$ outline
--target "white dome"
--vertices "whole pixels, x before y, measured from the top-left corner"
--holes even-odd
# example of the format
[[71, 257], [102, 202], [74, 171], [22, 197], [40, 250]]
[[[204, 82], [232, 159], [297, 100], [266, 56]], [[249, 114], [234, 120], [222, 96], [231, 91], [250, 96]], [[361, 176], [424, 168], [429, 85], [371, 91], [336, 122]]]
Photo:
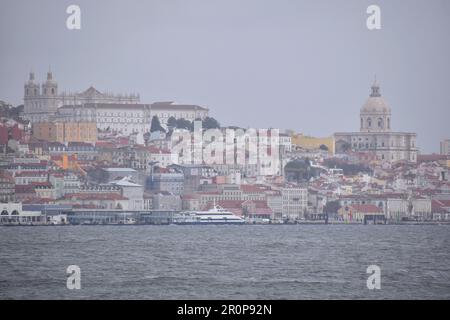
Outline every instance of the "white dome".
[[370, 96], [364, 105], [362, 106], [361, 111], [362, 114], [389, 114], [391, 113], [391, 109], [383, 98], [380, 93], [380, 89], [379, 85], [375, 82], [372, 86], [372, 92]]
[[369, 98], [366, 102], [361, 109], [361, 113], [387, 113], [391, 113], [391, 109], [390, 108], [384, 99], [385, 98], [379, 97], [369, 97]]
[[372, 92], [370, 96], [366, 102], [362, 107], [360, 111], [360, 132], [386, 132], [390, 131], [391, 123], [391, 110], [390, 108], [380, 93], [380, 89], [376, 81], [372, 86]]

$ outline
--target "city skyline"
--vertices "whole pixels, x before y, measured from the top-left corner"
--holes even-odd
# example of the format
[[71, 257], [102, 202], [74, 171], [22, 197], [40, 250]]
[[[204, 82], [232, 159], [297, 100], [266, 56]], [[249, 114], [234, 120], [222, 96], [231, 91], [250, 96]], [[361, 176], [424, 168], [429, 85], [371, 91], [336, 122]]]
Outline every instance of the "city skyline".
[[304, 310], [303, 306], [288, 309], [293, 300], [450, 300], [450, 154], [450, 95], [446, 92], [450, 70], [450, 2], [446, 0], [245, 0], [38, 0], [3, 0], [0, 13], [0, 238], [3, 244], [0, 262], [0, 300], [128, 300], [148, 300], [147, 313], [156, 314], [152, 304], [168, 299], [173, 302], [161, 304], [163, 314], [170, 317], [221, 317], [278, 316], [282, 309], [298, 317]]
[[[142, 102], [172, 101], [202, 105], [211, 109], [211, 115], [225, 125], [237, 125], [245, 127], [271, 127], [294, 130], [316, 136], [330, 136], [335, 132], [358, 130], [358, 110], [370, 94], [370, 87], [376, 74], [381, 87], [381, 92], [391, 106], [394, 120], [392, 126], [396, 131], [418, 132], [418, 146], [422, 153], [439, 152], [439, 142], [449, 137], [446, 121], [449, 116], [450, 98], [445, 94], [447, 74], [450, 70], [448, 59], [450, 48], [445, 32], [450, 25], [444, 13], [449, 4], [444, 1], [423, 2], [379, 1], [382, 14], [382, 30], [369, 31], [365, 26], [367, 1], [351, 1], [337, 5], [326, 0], [314, 3], [285, 1], [275, 4], [225, 2], [219, 1], [212, 5], [202, 1], [194, 1], [189, 5], [181, 3], [136, 2], [129, 6], [119, 2], [79, 2], [83, 22], [81, 30], [71, 31], [65, 27], [67, 1], [34, 3], [18, 1], [6, 3], [2, 12], [0, 37], [8, 50], [3, 52], [0, 67], [4, 76], [0, 81], [0, 98], [16, 106], [23, 103], [23, 85], [31, 68], [36, 74], [37, 81], [43, 81], [50, 65], [62, 90], [81, 91], [93, 84], [100, 91], [140, 93]], [[427, 121], [422, 117], [426, 109]]]

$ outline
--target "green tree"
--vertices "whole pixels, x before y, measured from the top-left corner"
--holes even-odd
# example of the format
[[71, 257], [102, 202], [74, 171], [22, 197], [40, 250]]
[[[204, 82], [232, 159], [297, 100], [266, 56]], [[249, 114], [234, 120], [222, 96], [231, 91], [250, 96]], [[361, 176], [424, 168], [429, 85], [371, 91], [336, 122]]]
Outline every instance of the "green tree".
[[183, 118], [180, 118], [176, 120], [176, 128], [181, 129], [186, 129], [192, 131], [193, 129], [193, 123], [190, 121]]
[[171, 116], [168, 120], [167, 125], [169, 129], [172, 129], [177, 127], [177, 121], [175, 117]]
[[220, 124], [215, 118], [211, 117], [206, 117], [203, 121], [202, 123], [203, 129], [216, 129], [220, 128]]
[[328, 201], [323, 209], [324, 214], [325, 213], [332, 214], [337, 214], [339, 209], [341, 208], [339, 201], [330, 201], [329, 203]]
[[164, 128], [161, 125], [158, 117], [156, 115], [152, 117], [151, 126], [150, 131], [153, 132], [159, 131], [166, 132]]

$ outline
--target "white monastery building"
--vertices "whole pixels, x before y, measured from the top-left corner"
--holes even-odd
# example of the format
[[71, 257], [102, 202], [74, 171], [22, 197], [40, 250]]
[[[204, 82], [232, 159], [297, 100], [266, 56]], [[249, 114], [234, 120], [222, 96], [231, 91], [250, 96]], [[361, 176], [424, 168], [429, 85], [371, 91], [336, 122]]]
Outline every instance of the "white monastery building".
[[97, 128], [103, 130], [108, 129], [127, 134], [135, 132], [144, 133], [149, 131], [152, 118], [156, 115], [164, 127], [168, 120], [171, 116], [176, 119], [183, 118], [187, 120], [203, 119], [208, 116], [209, 109], [196, 105], [179, 104], [172, 102], [158, 102], [150, 104], [141, 104], [139, 94], [116, 95], [111, 93], [102, 93], [92, 86], [83, 92], [75, 93], [58, 93], [58, 84], [53, 78], [52, 72], [48, 71], [46, 82], [40, 84], [36, 82], [34, 73], [30, 73], [29, 79], [24, 85], [24, 117], [34, 123], [52, 121], [77, 122], [97, 122]]

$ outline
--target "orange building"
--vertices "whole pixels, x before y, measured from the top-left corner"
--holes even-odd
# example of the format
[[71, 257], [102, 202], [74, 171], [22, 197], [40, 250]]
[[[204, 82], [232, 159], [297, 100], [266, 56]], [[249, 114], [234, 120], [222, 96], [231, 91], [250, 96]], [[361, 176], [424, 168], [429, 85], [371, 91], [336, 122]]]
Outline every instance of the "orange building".
[[68, 143], [69, 142], [80, 142], [95, 143], [97, 140], [97, 127], [95, 122], [43, 122], [33, 124], [33, 137], [34, 137], [40, 140], [44, 140], [52, 142]]
[[61, 155], [53, 155], [51, 156], [51, 160], [60, 168], [64, 170], [80, 170], [76, 154], [69, 155], [65, 153]]

